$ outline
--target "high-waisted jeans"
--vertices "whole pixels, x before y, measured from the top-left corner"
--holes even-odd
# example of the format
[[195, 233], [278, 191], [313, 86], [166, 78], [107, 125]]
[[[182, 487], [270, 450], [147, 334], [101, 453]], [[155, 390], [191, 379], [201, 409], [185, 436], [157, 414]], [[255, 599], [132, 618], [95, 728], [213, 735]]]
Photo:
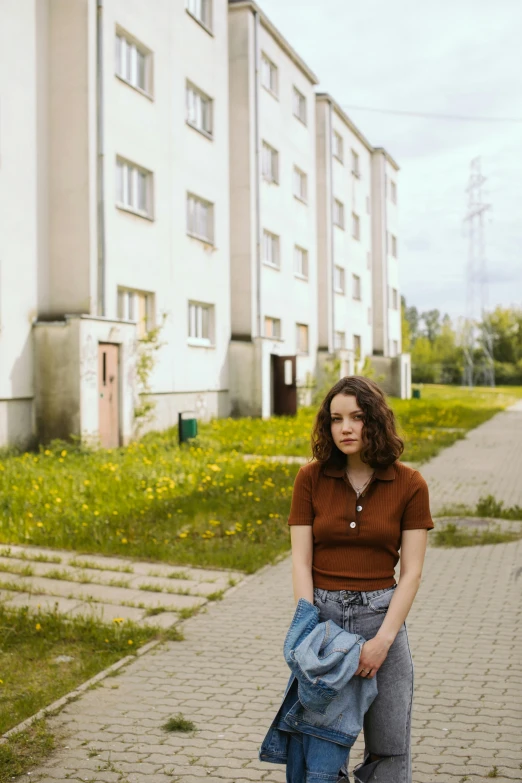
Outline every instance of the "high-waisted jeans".
[[[411, 722], [414, 670], [405, 622], [389, 650], [386, 658], [376, 675], [379, 693], [364, 716], [364, 761], [354, 769], [354, 783], [361, 783], [412, 783], [411, 758]], [[372, 591], [330, 591], [314, 587], [314, 604], [320, 611], [319, 622], [331, 619], [348, 632], [359, 634], [368, 641], [377, 634], [386, 615], [395, 587]], [[349, 753], [340, 771], [339, 781], [349, 781], [347, 766]], [[381, 756], [378, 760], [370, 761], [371, 754]]]

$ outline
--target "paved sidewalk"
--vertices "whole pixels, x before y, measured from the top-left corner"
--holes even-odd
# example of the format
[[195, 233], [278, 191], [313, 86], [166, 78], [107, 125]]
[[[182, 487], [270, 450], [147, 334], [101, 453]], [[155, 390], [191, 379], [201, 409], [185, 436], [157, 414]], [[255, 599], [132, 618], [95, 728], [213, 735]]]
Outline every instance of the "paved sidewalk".
[[[262, 781], [284, 783], [285, 768], [257, 761], [257, 749], [278, 707], [289, 673], [282, 655], [283, 640], [294, 611], [290, 557], [273, 567], [267, 567], [230, 590], [222, 602], [212, 603], [182, 624], [185, 641], [161, 645], [123, 669], [117, 678], [109, 678], [50, 720], [50, 726], [64, 741], [52, 758], [26, 778], [48, 783], [67, 780], [130, 783], [181, 783]], [[521, 667], [522, 623], [520, 588], [522, 584], [522, 542], [449, 550], [428, 548], [423, 582], [407, 622], [415, 667], [415, 691], [413, 721], [414, 783], [487, 783], [492, 777], [501, 783], [522, 781], [522, 674]], [[428, 478], [434, 507], [488, 491], [510, 504], [520, 502], [521, 451], [510, 443], [519, 443], [522, 424], [522, 409], [500, 414], [425, 466], [421, 472]], [[188, 734], [164, 732], [163, 722], [180, 712], [195, 723], [198, 731]], [[480, 449], [488, 468], [489, 484], [485, 488], [475, 481]], [[362, 742], [360, 738], [351, 754], [350, 769], [361, 760]]]

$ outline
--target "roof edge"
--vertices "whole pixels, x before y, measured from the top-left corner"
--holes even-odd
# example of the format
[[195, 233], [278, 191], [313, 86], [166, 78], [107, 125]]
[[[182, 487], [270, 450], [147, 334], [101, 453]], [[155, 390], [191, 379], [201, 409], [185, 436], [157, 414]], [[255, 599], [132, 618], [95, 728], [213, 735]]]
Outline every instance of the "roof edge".
[[294, 63], [304, 74], [314, 86], [319, 83], [319, 79], [298, 54], [280, 32], [273, 24], [259, 6], [255, 0], [228, 0], [229, 11], [248, 8], [253, 12], [258, 14], [261, 22], [265, 28], [274, 38], [281, 47]]
[[386, 159], [394, 169], [394, 170], [399, 171], [400, 169], [399, 165], [397, 163], [393, 158], [386, 150], [385, 148], [381, 147], [377, 147], [373, 149], [375, 150], [373, 151], [383, 154]]

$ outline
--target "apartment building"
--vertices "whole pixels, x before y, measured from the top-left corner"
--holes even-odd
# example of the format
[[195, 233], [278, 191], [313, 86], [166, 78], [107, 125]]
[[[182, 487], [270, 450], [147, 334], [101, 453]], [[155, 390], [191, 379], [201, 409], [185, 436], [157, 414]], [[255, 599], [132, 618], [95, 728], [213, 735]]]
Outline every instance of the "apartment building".
[[329, 94], [319, 93], [316, 99], [317, 146], [316, 150], [319, 290], [318, 304], [320, 356], [336, 354], [342, 358], [342, 375], [352, 374], [366, 355], [373, 354], [372, 247], [372, 163], [373, 147]]
[[137, 363], [146, 335], [159, 324], [161, 348], [149, 383], [156, 406], [153, 427], [163, 428], [176, 422], [178, 411], [190, 408], [203, 417], [228, 414], [228, 348], [230, 335], [229, 220], [228, 0], [156, 0], [153, 13], [147, 4], [125, 0], [6, 0], [0, 9], [2, 54], [9, 66], [1, 71], [17, 75], [0, 85], [2, 116], [0, 202], [9, 218], [0, 241], [0, 444], [76, 433], [111, 446], [129, 441], [135, 430], [134, 414], [139, 389]]
[[230, 393], [231, 409], [234, 414], [263, 415], [295, 412], [299, 387], [305, 386], [308, 375], [315, 372], [317, 348], [317, 249], [315, 139], [315, 86], [318, 79], [272, 24], [256, 3], [249, 0], [229, 0], [230, 152], [231, 216], [231, 300]]

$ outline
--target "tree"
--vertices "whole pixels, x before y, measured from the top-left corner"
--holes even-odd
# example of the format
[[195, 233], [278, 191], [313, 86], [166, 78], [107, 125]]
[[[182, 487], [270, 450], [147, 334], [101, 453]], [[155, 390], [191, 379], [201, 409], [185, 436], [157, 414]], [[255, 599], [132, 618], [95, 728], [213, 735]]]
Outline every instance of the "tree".
[[428, 340], [433, 343], [441, 330], [440, 316], [440, 312], [437, 308], [432, 310], [426, 311], [421, 314], [421, 318], [424, 323], [425, 329], [424, 333]]
[[410, 353], [412, 346], [412, 335], [411, 326], [407, 316], [407, 311], [406, 300], [404, 296], [401, 296], [401, 337], [402, 351], [405, 353]]

